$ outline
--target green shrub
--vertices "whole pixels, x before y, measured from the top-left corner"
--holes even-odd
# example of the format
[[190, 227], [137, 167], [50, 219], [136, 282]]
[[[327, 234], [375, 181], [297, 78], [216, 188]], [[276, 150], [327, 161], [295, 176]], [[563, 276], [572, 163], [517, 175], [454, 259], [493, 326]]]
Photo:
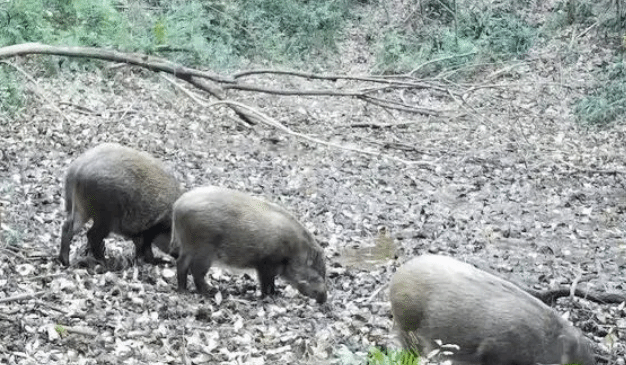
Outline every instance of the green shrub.
[[389, 72], [393, 73], [402, 72], [410, 72], [418, 69], [422, 75], [435, 74], [445, 69], [467, 63], [476, 51], [475, 43], [466, 38], [457, 38], [449, 29], [442, 32], [429, 34], [429, 36], [416, 39], [400, 32], [389, 32], [378, 45], [376, 54], [378, 61], [376, 68], [378, 72]]
[[565, 0], [561, 0], [555, 7], [554, 12], [556, 20], [556, 23], [562, 27], [576, 24], [590, 25], [595, 21], [592, 3], [586, 0], [581, 1]]
[[48, 32], [50, 28], [49, 13], [40, 0], [14, 0], [0, 6], [0, 21], [3, 21], [0, 25], [0, 46], [16, 44], [17, 43], [32, 42], [36, 41], [45, 42], [50, 39]]
[[65, 8], [66, 22], [63, 26], [66, 30], [62, 30], [59, 26], [60, 36], [59, 42], [66, 45], [75, 45], [101, 47], [115, 47], [125, 49], [134, 42], [131, 38], [133, 34], [129, 25], [123, 17], [117, 10], [112, 2], [105, 0], [94, 1], [88, 0], [71, 0], [72, 8]]
[[244, 2], [185, 2], [173, 3], [165, 13], [165, 27], [160, 30], [166, 35], [167, 43], [172, 46], [186, 45], [193, 54], [195, 62], [207, 63], [221, 67], [237, 66], [241, 58], [260, 59], [283, 62], [290, 60], [306, 61], [312, 55], [335, 49], [335, 42], [348, 11], [347, 3], [343, 0], [330, 0], [311, 2], [295, 0], [249, 0]]
[[443, 24], [447, 25], [451, 25], [454, 20], [454, 13], [456, 5], [457, 0], [426, 0], [421, 2], [420, 6], [420, 10], [424, 17], [431, 19], [436, 19]]
[[597, 89], [588, 96], [575, 101], [574, 104], [574, 113], [580, 122], [584, 124], [599, 126], [603, 127], [617, 121], [622, 123], [626, 122], [626, 66], [623, 60], [619, 60], [608, 66], [608, 70], [604, 71], [606, 73], [600, 73], [602, 80], [598, 82]]
[[349, 15], [349, 6], [353, 0], [325, 0], [313, 1], [291, 0], [213, 0], [193, 1], [175, 0], [166, 2], [154, 1], [150, 4], [139, 0], [129, 0], [122, 2], [111, 0], [16, 0], [0, 6], [0, 25], [0, 46], [28, 42], [113, 48], [125, 51], [139, 51], [147, 53], [170, 52], [167, 57], [180, 62], [200, 63], [215, 67], [237, 67], [243, 58], [284, 62], [289, 61], [306, 62], [312, 58], [329, 55], [336, 48], [335, 43], [340, 35], [345, 20]]
[[504, 56], [505, 59], [513, 57], [523, 56], [530, 49], [536, 31], [520, 19], [514, 15], [503, 13], [493, 13], [486, 16], [477, 16], [477, 14], [472, 14], [467, 18], [463, 19], [460, 32], [463, 37], [476, 40], [483, 53], [493, 55], [497, 58]]
[[[484, 60], [493, 61], [505, 60], [524, 56], [532, 46], [535, 35], [535, 29], [513, 14], [511, 10], [494, 9], [469, 6], [456, 8], [459, 14], [449, 17], [443, 16], [456, 9], [452, 3], [439, 3], [438, 7], [432, 2], [426, 2], [425, 9], [438, 16], [429, 22], [425, 20], [421, 26], [405, 27], [384, 32], [377, 48], [378, 65], [377, 72], [405, 72], [419, 67], [423, 75], [441, 72], [444, 69], [448, 69]], [[428, 63], [428, 68], [419, 66]]]

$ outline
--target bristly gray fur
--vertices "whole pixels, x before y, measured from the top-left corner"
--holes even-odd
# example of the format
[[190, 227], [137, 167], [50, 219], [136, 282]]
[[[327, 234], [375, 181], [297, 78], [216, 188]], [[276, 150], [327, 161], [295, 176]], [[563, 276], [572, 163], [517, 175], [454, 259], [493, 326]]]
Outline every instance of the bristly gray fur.
[[416, 347], [424, 354], [436, 349], [435, 340], [440, 340], [445, 344], [459, 345], [459, 349], [451, 358], [456, 364], [491, 365], [533, 365], [537, 363], [594, 365], [595, 361], [588, 341], [579, 330], [560, 316], [555, 311], [510, 282], [449, 257], [434, 255], [423, 255], [410, 260], [398, 269], [391, 282], [390, 295], [394, 319], [399, 328], [405, 347], [410, 348]]
[[261, 291], [263, 295], [274, 294], [274, 277], [279, 275], [286, 279], [303, 294], [323, 303], [326, 299], [325, 268], [323, 250], [304, 226], [289, 213], [278, 205], [258, 199], [238, 191], [217, 187], [208, 186], [194, 189], [182, 195], [174, 204], [173, 219], [172, 247], [179, 246], [180, 256], [177, 265], [179, 290], [186, 291], [188, 270], [192, 273], [197, 289], [201, 292], [208, 292], [208, 285], [203, 277], [215, 260], [230, 266], [256, 269], [261, 283]]
[[[93, 224], [87, 234], [90, 248], [95, 258], [104, 261], [104, 248], [103, 239], [112, 232], [134, 241], [138, 256], [149, 262], [155, 262], [151, 248], [153, 240], [158, 243], [163, 242], [159, 247], [167, 249], [171, 228], [171, 212], [173, 203], [182, 193], [178, 183], [172, 174], [166, 171], [160, 162], [149, 154], [113, 143], [104, 143], [87, 151], [72, 162], [67, 171], [65, 182], [65, 206], [67, 218], [63, 225], [59, 259], [65, 265], [69, 265], [69, 256], [70, 244], [73, 237], [87, 221], [93, 220]], [[161, 239], [162, 234], [167, 236], [166, 240]]]

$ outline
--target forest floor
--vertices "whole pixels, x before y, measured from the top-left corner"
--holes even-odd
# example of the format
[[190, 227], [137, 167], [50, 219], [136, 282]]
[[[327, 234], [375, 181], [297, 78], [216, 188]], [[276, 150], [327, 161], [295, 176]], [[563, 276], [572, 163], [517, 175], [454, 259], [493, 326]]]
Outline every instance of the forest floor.
[[[0, 364], [26, 364], [323, 363], [360, 364], [370, 347], [395, 345], [387, 285], [396, 268], [410, 258], [427, 252], [450, 255], [525, 286], [540, 290], [575, 283], [578, 288], [624, 294], [626, 271], [626, 123], [599, 130], [579, 125], [572, 114], [572, 100], [588, 93], [594, 82], [594, 68], [611, 59], [612, 47], [593, 44], [593, 30], [572, 45], [567, 34], [531, 52], [525, 60], [482, 68], [474, 84], [453, 84], [440, 80], [423, 80], [430, 88], [382, 91], [380, 97], [392, 97], [414, 106], [440, 111], [441, 117], [384, 109], [354, 98], [331, 96], [281, 96], [259, 93], [231, 92], [228, 97], [256, 107], [294, 131], [351, 148], [373, 151], [372, 155], [317, 144], [261, 124], [248, 126], [224, 106], [208, 107], [196, 101], [205, 97], [188, 85], [179, 84], [197, 96], [194, 100], [161, 76], [133, 67], [110, 68], [104, 63], [101, 72], [62, 72], [54, 77], [39, 77], [34, 56], [11, 60], [33, 74], [38, 84], [24, 82], [28, 107], [9, 124], [0, 124], [0, 207], [2, 211], [0, 258]], [[243, 190], [278, 203], [296, 215], [326, 250], [330, 300], [320, 306], [279, 280], [277, 297], [261, 299], [254, 273], [212, 267], [208, 280], [214, 289], [209, 297], [177, 293], [174, 261], [160, 265], [122, 265], [117, 270], [61, 266], [57, 259], [64, 216], [62, 185], [67, 165], [84, 151], [102, 142], [116, 142], [149, 152], [164, 161], [186, 188], [212, 184]], [[626, 311], [623, 304], [602, 304], [579, 298], [563, 298], [553, 305], [592, 340], [602, 363], [623, 364], [626, 351]], [[329, 81], [262, 75], [247, 78], [248, 83], [276, 88], [321, 89], [355, 88], [370, 85], [357, 80]], [[331, 73], [363, 74], [371, 57], [358, 43], [365, 41], [356, 32], [343, 46], [345, 58]], [[133, 243], [112, 237], [105, 241], [109, 260], [133, 258]], [[87, 241], [83, 233], [73, 239], [71, 262], [77, 262]], [[558, 51], [566, 43], [578, 50], [575, 61]]]

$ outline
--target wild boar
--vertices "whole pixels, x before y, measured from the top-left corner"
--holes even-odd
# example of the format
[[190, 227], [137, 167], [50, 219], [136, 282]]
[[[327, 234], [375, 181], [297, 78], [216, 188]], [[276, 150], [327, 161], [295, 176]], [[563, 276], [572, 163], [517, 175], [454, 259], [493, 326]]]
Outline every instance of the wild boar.
[[87, 151], [70, 164], [65, 179], [65, 209], [68, 216], [62, 227], [59, 259], [63, 265], [68, 266], [71, 239], [91, 218], [94, 223], [87, 233], [88, 243], [93, 256], [100, 261], [104, 261], [104, 248], [103, 239], [113, 232], [133, 241], [136, 247], [136, 258], [144, 258], [146, 262], [155, 262], [152, 250], [153, 241], [161, 249], [176, 256], [176, 252], [168, 252], [171, 233], [171, 214], [173, 203], [183, 192], [174, 176], [165, 170], [160, 161], [146, 153], [114, 143], [105, 143]]
[[560, 316], [551, 308], [513, 284], [500, 278], [449, 257], [434, 255], [423, 255], [409, 261], [398, 269], [391, 282], [390, 295], [393, 315], [399, 329], [405, 347], [428, 353], [436, 348], [434, 340], [440, 340], [445, 344], [455, 344], [461, 348], [450, 358], [457, 364], [503, 365], [568, 364], [593, 365], [595, 361], [590, 349], [590, 344], [580, 331]]
[[250, 196], [242, 192], [219, 187], [209, 186], [194, 189], [182, 195], [174, 204], [172, 230], [172, 246], [179, 249], [180, 255], [177, 261], [177, 278], [179, 291], [187, 291], [187, 275], [190, 270], [197, 290], [205, 294], [209, 289], [204, 277], [213, 262], [217, 261], [230, 266], [242, 268], [253, 268], [257, 270], [263, 296], [275, 293], [274, 279], [279, 274], [304, 295], [316, 299], [318, 303], [326, 302], [325, 263], [323, 249], [318, 245], [312, 235], [290, 214], [279, 206]]

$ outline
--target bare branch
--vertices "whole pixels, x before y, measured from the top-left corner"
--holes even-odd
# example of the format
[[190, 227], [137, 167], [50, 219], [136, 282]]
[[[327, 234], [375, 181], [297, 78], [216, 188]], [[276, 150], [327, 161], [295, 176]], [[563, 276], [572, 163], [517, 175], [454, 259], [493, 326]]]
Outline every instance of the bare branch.
[[404, 86], [419, 89], [432, 89], [440, 91], [446, 91], [446, 89], [438, 85], [430, 83], [419, 81], [408, 76], [404, 78], [416, 80], [414, 81], [402, 81], [391, 78], [387, 76], [361, 76], [339, 75], [334, 74], [326, 75], [288, 70], [258, 69], [260, 70], [249, 70], [236, 73], [232, 75], [233, 79], [239, 79], [248, 76], [263, 74], [271, 74], [295, 76], [310, 79], [327, 80], [331, 81], [344, 80], [361, 81], [365, 82], [382, 83], [394, 86]]
[[31, 293], [21, 294], [6, 298], [0, 298], [0, 303], [6, 303], [16, 301], [26, 300], [33, 299], [45, 294], [47, 292], [43, 291], [38, 291], [40, 292]]
[[277, 89], [267, 88], [244, 84], [233, 84], [222, 87], [226, 90], [231, 89], [259, 92], [271, 94], [291, 96], [333, 96], [356, 97], [365, 95], [363, 91], [339, 91], [331, 89], [309, 90], [295, 89], [291, 90], [285, 89]]
[[78, 57], [95, 58], [109, 61], [120, 62], [139, 66], [147, 68], [153, 71], [162, 71], [170, 73], [182, 78], [195, 76], [196, 77], [205, 78], [216, 82], [227, 83], [233, 83], [234, 80], [214, 73], [196, 70], [181, 65], [168, 60], [143, 54], [134, 53], [125, 53], [92, 47], [77, 47], [55, 46], [46, 45], [38, 43], [26, 43], [0, 48], [0, 59], [13, 56], [31, 54], [47, 54]]
[[314, 143], [332, 147], [338, 149], [351, 151], [374, 156], [379, 156], [393, 161], [400, 162], [406, 165], [418, 165], [427, 168], [432, 168], [431, 163], [425, 162], [409, 161], [391, 156], [384, 155], [379, 152], [365, 150], [348, 147], [321, 140], [307, 135], [292, 131], [292, 130], [282, 125], [281, 123], [267, 115], [244, 104], [234, 101], [225, 100], [212, 103], [209, 106], [224, 104], [230, 104], [242, 108], [247, 109], [252, 113], [257, 114], [259, 121], [265, 124], [276, 128], [286, 133], [309, 141]]
[[[49, 54], [78, 57], [88, 57], [144, 67], [150, 70], [169, 73], [205, 91], [222, 102], [210, 105], [224, 104], [228, 106], [245, 122], [251, 125], [261, 122], [279, 129], [286, 133], [331, 147], [372, 155], [380, 155], [380, 153], [341, 146], [291, 131], [249, 105], [228, 100], [226, 93], [229, 90], [249, 91], [288, 96], [327, 96], [352, 97], [383, 108], [438, 117], [442, 116], [442, 111], [416, 107], [406, 103], [372, 95], [373, 93], [388, 92], [400, 89], [421, 89], [428, 88], [453, 96], [458, 93], [447, 88], [418, 81], [410, 76], [390, 77], [383, 76], [371, 77], [331, 75], [321, 75], [293, 71], [271, 70], [262, 70], [241, 72], [229, 77], [185, 67], [179, 64], [161, 58], [140, 54], [133, 54], [88, 47], [75, 47], [53, 46], [36, 43], [30, 43], [0, 48], [0, 59], [12, 56], [30, 54]], [[336, 80], [341, 79], [382, 84], [384, 86], [368, 87], [353, 90], [321, 89], [317, 90], [285, 89], [267, 88], [249, 84], [239, 83], [235, 80], [243, 77], [263, 73], [280, 74], [324, 80]], [[418, 163], [387, 156], [386, 158], [407, 164]], [[419, 162], [425, 167], [431, 165]], [[186, 95], [193, 96], [185, 90]]]

